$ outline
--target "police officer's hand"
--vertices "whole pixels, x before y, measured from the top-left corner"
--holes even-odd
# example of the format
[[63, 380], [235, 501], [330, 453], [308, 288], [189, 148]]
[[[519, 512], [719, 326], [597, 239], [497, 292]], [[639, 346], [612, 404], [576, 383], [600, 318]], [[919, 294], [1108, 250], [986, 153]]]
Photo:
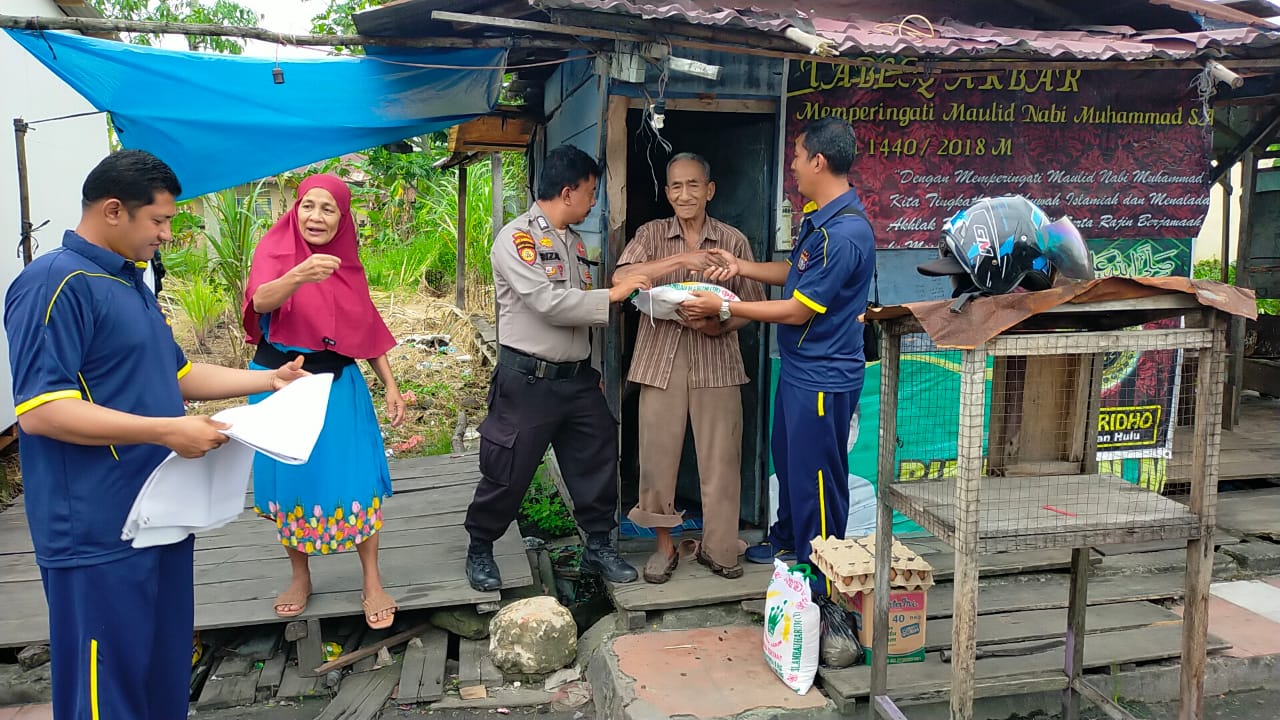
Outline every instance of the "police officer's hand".
[[229, 438], [220, 431], [227, 429], [230, 425], [213, 420], [206, 415], [173, 417], [168, 425], [162, 440], [164, 445], [183, 457], [190, 458], [198, 458], [226, 443]]
[[638, 273], [630, 273], [617, 278], [616, 282], [609, 290], [609, 298], [611, 303], [619, 303], [628, 299], [634, 292], [649, 289], [651, 285], [650, 279], [645, 275]]
[[717, 283], [722, 283], [740, 275], [741, 267], [737, 257], [725, 250], [717, 248], [705, 252], [710, 257], [711, 263], [703, 272], [704, 277], [709, 281]]
[[290, 272], [298, 283], [311, 283], [323, 281], [332, 275], [341, 266], [341, 261], [337, 256], [315, 253], [293, 268]]

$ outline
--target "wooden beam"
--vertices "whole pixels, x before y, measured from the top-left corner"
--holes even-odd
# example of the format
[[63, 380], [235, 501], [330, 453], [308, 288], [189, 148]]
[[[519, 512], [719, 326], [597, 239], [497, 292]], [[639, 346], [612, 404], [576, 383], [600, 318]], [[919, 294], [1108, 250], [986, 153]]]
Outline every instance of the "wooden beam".
[[466, 228], [467, 224], [467, 184], [469, 172], [467, 164], [463, 163], [457, 166], [457, 219], [456, 242], [455, 285], [455, 306], [460, 309], [465, 309]]
[[433, 627], [430, 623], [423, 623], [411, 629], [383, 639], [377, 642], [349, 653], [345, 653], [333, 661], [327, 662], [315, 668], [314, 672], [318, 675], [324, 675], [330, 671], [348, 666], [368, 657], [375, 655], [383, 648], [391, 648], [406, 642]]
[[473, 25], [499, 27], [514, 30], [518, 30], [603, 39], [636, 42], [645, 42], [653, 39], [651, 34], [632, 33], [528, 20], [437, 10], [431, 12], [431, 19], [435, 21], [458, 23], [468, 23]]
[[[713, 112], [725, 112], [749, 114], [774, 114], [777, 109], [777, 101], [773, 100], [749, 99], [718, 99], [714, 97], [700, 97], [696, 98], [666, 98], [665, 105], [667, 110]], [[643, 109], [647, 107], [646, 101], [641, 98], [628, 98], [627, 107], [634, 109]]]
[[[493, 238], [505, 224], [504, 209], [505, 205], [504, 190], [503, 157], [501, 152], [491, 152], [490, 157], [491, 187], [491, 230], [488, 238]], [[497, 363], [497, 354], [496, 331], [493, 331], [493, 345], [486, 344], [483, 332], [481, 334], [481, 350], [495, 367]], [[496, 294], [496, 289], [491, 291], [490, 296], [495, 314], [497, 309]], [[488, 321], [473, 315], [472, 320], [479, 330], [479, 326], [475, 321], [479, 320], [487, 325]], [[489, 325], [491, 331], [493, 326]]]
[[1234, 147], [1222, 156], [1210, 179], [1210, 184], [1215, 183], [1258, 143], [1280, 126], [1280, 105], [1277, 105]]
[[759, 31], [697, 25], [687, 23], [652, 19], [616, 13], [605, 13], [586, 10], [573, 10], [548, 8], [548, 11], [553, 21], [571, 25], [643, 34], [650, 37], [657, 33], [720, 43], [728, 42], [790, 52], [796, 51], [798, 45], [792, 41]]
[[515, 117], [500, 115], [484, 115], [454, 126], [449, 130], [448, 149], [452, 152], [479, 152], [524, 151], [536, 122], [530, 117]]
[[[881, 67], [899, 74], [920, 74], [954, 70], [964, 71], [1029, 69], [1042, 70], [1101, 70], [1105, 69], [1128, 70], [1176, 69], [1183, 70], [1204, 70], [1204, 60], [1172, 60], [1096, 61], [1089, 60], [1055, 61], [1030, 60], [1018, 57], [1000, 58], [989, 60], [937, 60], [927, 55], [903, 55], [931, 61], [927, 67], [878, 62], [866, 57], [816, 57], [809, 52], [789, 51], [753, 45], [731, 43], [720, 40], [706, 41], [684, 37], [629, 32], [445, 11], [432, 11], [432, 20], [467, 23], [527, 31], [629, 42], [652, 42], [661, 40], [673, 47], [684, 47], [758, 56], [827, 62], [862, 67]], [[1248, 59], [1226, 59], [1221, 60], [1233, 69], [1250, 68], [1280, 68], [1280, 58]]]
[[357, 35], [317, 35], [282, 33], [258, 27], [242, 27], [218, 24], [179, 23], [125, 20], [101, 18], [39, 17], [0, 15], [0, 28], [32, 30], [73, 30], [88, 34], [110, 32], [149, 33], [177, 35], [231, 37], [294, 46], [362, 46], [467, 48], [488, 47], [580, 49], [582, 44], [570, 41], [508, 37], [500, 38], [460, 38], [440, 37], [400, 38]]

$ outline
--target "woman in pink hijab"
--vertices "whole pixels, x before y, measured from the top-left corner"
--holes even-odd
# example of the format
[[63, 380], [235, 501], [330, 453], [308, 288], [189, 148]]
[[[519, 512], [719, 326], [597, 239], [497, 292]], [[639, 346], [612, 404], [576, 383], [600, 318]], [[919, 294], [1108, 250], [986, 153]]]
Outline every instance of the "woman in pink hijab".
[[309, 462], [301, 466], [287, 465], [258, 454], [254, 463], [255, 511], [273, 522], [292, 564], [292, 582], [275, 600], [276, 615], [293, 618], [305, 611], [312, 588], [308, 557], [356, 550], [363, 567], [363, 608], [367, 625], [378, 630], [392, 625], [398, 605], [383, 589], [377, 558], [383, 503], [393, 492], [375, 408], [365, 380], [355, 362], [365, 359], [386, 389], [386, 408], [393, 427], [403, 422], [406, 408], [385, 355], [396, 343], [373, 304], [358, 251], [348, 185], [331, 174], [309, 176], [299, 185], [296, 204], [264, 235], [256, 250], [246, 288], [243, 322], [248, 342], [258, 346], [251, 368], [275, 368], [302, 353], [305, 369], [314, 374], [329, 372], [334, 376], [325, 423]]

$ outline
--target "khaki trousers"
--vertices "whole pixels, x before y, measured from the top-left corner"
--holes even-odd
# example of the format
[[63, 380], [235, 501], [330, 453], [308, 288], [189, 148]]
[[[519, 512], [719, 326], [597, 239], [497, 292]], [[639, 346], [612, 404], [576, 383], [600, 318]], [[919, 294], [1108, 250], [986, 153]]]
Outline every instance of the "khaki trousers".
[[640, 471], [639, 503], [627, 516], [640, 527], [673, 528], [682, 525], [684, 515], [675, 511], [674, 502], [677, 479], [687, 424], [691, 419], [697, 456], [704, 524], [703, 552], [717, 564], [727, 567], [736, 566], [743, 546], [738, 538], [742, 424], [741, 394], [738, 386], [693, 389], [689, 387], [690, 344], [686, 333], [679, 343], [666, 389], [642, 385], [639, 403], [639, 439]]

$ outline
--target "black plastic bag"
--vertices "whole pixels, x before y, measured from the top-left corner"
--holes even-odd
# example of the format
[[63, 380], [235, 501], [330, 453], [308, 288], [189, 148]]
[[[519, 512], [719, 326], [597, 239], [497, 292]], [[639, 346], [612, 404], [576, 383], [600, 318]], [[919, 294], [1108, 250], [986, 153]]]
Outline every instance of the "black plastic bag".
[[852, 614], [841, 608], [828, 597], [820, 595], [815, 599], [820, 610], [821, 626], [819, 657], [823, 666], [836, 669], [849, 667], [860, 664], [864, 661], [864, 650], [857, 637], [856, 621]]

